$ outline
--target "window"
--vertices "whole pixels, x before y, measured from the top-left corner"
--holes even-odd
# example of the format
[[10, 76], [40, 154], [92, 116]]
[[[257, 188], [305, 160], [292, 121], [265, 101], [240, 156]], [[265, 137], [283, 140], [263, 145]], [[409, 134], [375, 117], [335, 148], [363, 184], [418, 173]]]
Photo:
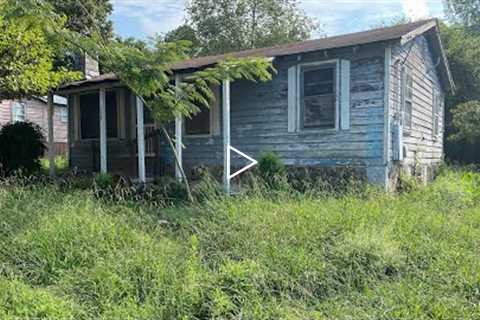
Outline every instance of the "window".
[[303, 129], [312, 129], [335, 128], [336, 110], [336, 64], [327, 64], [329, 65], [313, 66], [311, 67], [307, 66], [300, 68], [300, 103], [301, 107], [300, 124]]
[[206, 135], [210, 134], [210, 127], [211, 122], [210, 115], [210, 109], [202, 106], [199, 112], [191, 116], [191, 118], [185, 118], [185, 133], [188, 135]]
[[26, 108], [25, 103], [21, 102], [14, 102], [12, 108], [12, 121], [15, 122], [22, 122], [26, 120], [26, 114], [25, 110]]
[[443, 106], [443, 96], [436, 90], [433, 91], [432, 112], [432, 134], [434, 138], [438, 137], [440, 133], [439, 123], [442, 112]]
[[216, 86], [211, 89], [214, 95], [214, 99], [208, 108], [204, 106], [199, 106], [200, 111], [190, 117], [191, 118], [186, 117], [184, 121], [185, 133], [188, 136], [194, 136], [215, 135], [219, 134], [220, 130], [220, 100], [221, 102], [220, 86]]
[[60, 121], [63, 123], [67, 123], [68, 121], [68, 111], [67, 107], [62, 107], [60, 110]]
[[413, 99], [413, 78], [412, 74], [411, 69], [406, 66], [404, 66], [402, 70], [402, 95], [403, 97], [402, 102], [402, 106], [403, 122], [404, 132], [408, 133], [412, 127], [412, 121]]
[[[81, 137], [83, 139], [98, 139], [100, 130], [99, 119], [99, 93], [91, 93], [80, 96], [80, 117], [81, 125], [80, 123]], [[118, 123], [116, 94], [114, 91], [106, 92], [106, 113], [107, 117], [106, 121], [107, 129], [107, 138], [117, 138], [117, 129]]]

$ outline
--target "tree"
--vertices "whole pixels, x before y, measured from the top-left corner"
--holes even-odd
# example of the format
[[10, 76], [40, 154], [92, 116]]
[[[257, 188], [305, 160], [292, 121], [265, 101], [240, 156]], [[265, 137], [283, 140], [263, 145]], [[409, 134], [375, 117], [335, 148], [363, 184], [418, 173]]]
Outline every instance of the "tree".
[[66, 19], [65, 27], [70, 30], [77, 32], [85, 36], [89, 36], [91, 32], [91, 25], [97, 26], [100, 31], [101, 36], [106, 39], [109, 39], [113, 37], [113, 28], [112, 23], [108, 18], [113, 10], [110, 0], [60, 0], [47, 0], [53, 7], [54, 11], [58, 14], [64, 15]]
[[453, 124], [457, 131], [450, 136], [450, 139], [454, 141], [463, 141], [469, 143], [473, 143], [477, 142], [480, 138], [480, 131], [478, 127], [480, 123], [480, 101], [469, 101], [465, 103], [461, 103], [452, 110], [452, 120]]
[[187, 8], [188, 18], [187, 22], [195, 32], [196, 37], [201, 45], [200, 55], [224, 53], [247, 49], [283, 44], [308, 39], [312, 31], [318, 28], [312, 19], [306, 16], [304, 12], [299, 9], [297, 0], [192, 0]]
[[468, 29], [472, 30], [474, 32], [480, 32], [480, 0], [445, 0], [446, 12], [452, 22], [459, 24], [461, 24]]
[[480, 147], [478, 139], [480, 135], [480, 118], [476, 116], [479, 108], [480, 92], [480, 56], [480, 1], [452, 0], [446, 0], [446, 12], [450, 19], [451, 25], [441, 25], [442, 34], [453, 77], [456, 84], [456, 93], [448, 93], [446, 101], [446, 133], [449, 138], [445, 147], [447, 158], [462, 162], [480, 162], [480, 155], [477, 151]]
[[195, 57], [199, 55], [201, 51], [201, 44], [197, 36], [195, 30], [191, 26], [187, 24], [183, 24], [175, 29], [170, 31], [166, 33], [163, 39], [166, 42], [173, 42], [181, 40], [185, 40], [190, 42], [190, 48], [189, 52], [187, 52], [190, 57]]
[[[55, 68], [54, 63], [56, 48], [61, 47], [61, 43], [50, 38], [48, 32], [50, 20], [41, 19], [35, 12], [25, 14], [26, 7], [18, 7], [13, 2], [0, 0], [0, 100], [26, 97], [34, 95], [45, 95], [49, 89], [59, 86], [63, 82], [77, 78], [79, 74], [68, 71], [64, 68]], [[63, 21], [59, 18], [54, 24], [62, 25]]]

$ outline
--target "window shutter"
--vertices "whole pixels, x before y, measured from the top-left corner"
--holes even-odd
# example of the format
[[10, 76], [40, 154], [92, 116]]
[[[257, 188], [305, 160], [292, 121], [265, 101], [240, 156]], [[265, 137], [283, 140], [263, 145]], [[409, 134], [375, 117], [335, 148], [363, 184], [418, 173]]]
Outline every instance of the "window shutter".
[[293, 66], [288, 69], [288, 132], [297, 132], [297, 105], [298, 101], [297, 96], [297, 66]]
[[221, 131], [221, 124], [220, 122], [221, 116], [220, 112], [221, 108], [222, 98], [220, 92], [220, 86], [214, 86], [213, 91], [215, 96], [215, 100], [211, 108], [211, 129], [212, 135], [216, 135], [214, 136], [220, 135]]
[[350, 129], [350, 80], [350, 70], [351, 64], [349, 60], [341, 60], [340, 71], [340, 82], [341, 80], [340, 87], [340, 126], [341, 130], [346, 130]]

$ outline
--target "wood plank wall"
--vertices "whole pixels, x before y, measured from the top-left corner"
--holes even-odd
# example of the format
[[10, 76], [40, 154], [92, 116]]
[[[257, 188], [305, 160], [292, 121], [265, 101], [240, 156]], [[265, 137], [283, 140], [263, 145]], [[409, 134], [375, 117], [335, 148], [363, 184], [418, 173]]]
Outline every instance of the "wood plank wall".
[[400, 68], [394, 66], [396, 61], [404, 61], [411, 68], [413, 77], [413, 98], [412, 121], [412, 129], [410, 134], [404, 136], [404, 145], [406, 150], [404, 163], [409, 166], [420, 165], [424, 166], [437, 165], [443, 160], [443, 154], [444, 110], [440, 113], [439, 129], [440, 135], [434, 137], [433, 130], [433, 95], [434, 89], [443, 94], [442, 87], [439, 80], [436, 67], [437, 63], [434, 61], [426, 40], [423, 36], [417, 38], [413, 41], [402, 46], [399, 43], [393, 46], [392, 52], [391, 87], [390, 103], [392, 110], [392, 122], [396, 114], [399, 115], [401, 104], [401, 97], [399, 92]]

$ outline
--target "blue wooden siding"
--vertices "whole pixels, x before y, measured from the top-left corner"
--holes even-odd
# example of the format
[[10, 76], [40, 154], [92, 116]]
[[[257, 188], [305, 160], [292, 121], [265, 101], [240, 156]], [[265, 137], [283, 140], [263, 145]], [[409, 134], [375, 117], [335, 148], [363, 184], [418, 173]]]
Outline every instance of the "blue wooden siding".
[[[383, 154], [384, 109], [384, 46], [379, 44], [352, 49], [329, 50], [328, 55], [323, 52], [280, 58], [275, 61], [277, 72], [272, 81], [265, 83], [256, 83], [241, 81], [233, 83], [231, 89], [231, 135], [232, 145], [240, 150], [258, 158], [262, 152], [269, 150], [277, 152], [287, 165], [340, 165], [381, 166]], [[338, 58], [351, 60], [351, 125], [349, 130], [323, 130], [288, 133], [288, 68], [294, 64], [334, 59]], [[205, 165], [222, 165], [222, 136], [184, 138], [184, 146], [183, 160], [186, 167]], [[233, 165], [240, 164], [234, 160]], [[172, 159], [164, 159], [171, 163]]]

